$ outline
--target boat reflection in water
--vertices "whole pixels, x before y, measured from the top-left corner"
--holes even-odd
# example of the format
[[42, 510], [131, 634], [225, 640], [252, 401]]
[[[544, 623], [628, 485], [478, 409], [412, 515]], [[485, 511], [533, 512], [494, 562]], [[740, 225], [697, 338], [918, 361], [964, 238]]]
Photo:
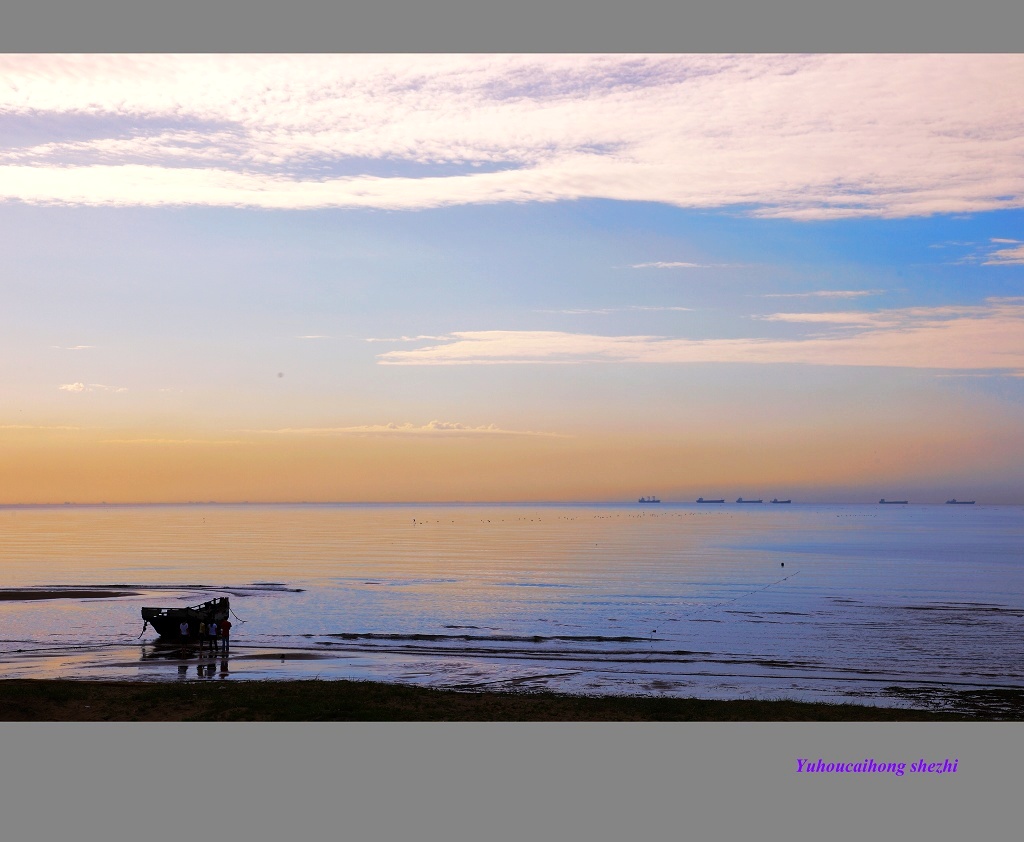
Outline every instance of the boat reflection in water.
[[230, 675], [228, 659], [225, 657], [220, 660], [219, 671], [217, 662], [213, 660], [205, 663], [201, 662], [196, 665], [196, 673], [199, 678], [211, 679], [218, 675], [222, 678], [226, 678]]
[[188, 650], [178, 643], [155, 643], [148, 647], [143, 645], [140, 658], [142, 661], [159, 660], [180, 660], [188, 657]]
[[229, 657], [225, 652], [215, 656], [211, 653], [199, 652], [195, 647], [176, 643], [157, 643], [142, 647], [140, 660], [144, 662], [162, 661], [169, 662], [176, 662], [177, 679], [189, 679], [190, 662], [195, 662], [195, 675], [200, 678], [211, 679], [218, 675], [222, 679], [230, 676]]

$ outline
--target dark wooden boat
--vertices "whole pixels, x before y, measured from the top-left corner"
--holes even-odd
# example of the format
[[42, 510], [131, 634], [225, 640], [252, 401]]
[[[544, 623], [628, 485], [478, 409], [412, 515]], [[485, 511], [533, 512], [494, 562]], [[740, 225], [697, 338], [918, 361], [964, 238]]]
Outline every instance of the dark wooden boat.
[[189, 637], [197, 639], [200, 622], [222, 621], [228, 619], [230, 610], [229, 597], [220, 597], [191, 607], [172, 608], [142, 607], [141, 612], [143, 620], [152, 627], [162, 637], [180, 639], [180, 624], [184, 621], [189, 622]]

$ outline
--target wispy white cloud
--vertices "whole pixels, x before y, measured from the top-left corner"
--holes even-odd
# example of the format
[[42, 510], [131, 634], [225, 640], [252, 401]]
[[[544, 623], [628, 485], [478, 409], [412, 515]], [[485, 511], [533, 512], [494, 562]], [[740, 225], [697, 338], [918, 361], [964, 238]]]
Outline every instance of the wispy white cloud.
[[574, 315], [606, 315], [615, 312], [621, 312], [621, 308], [573, 308], [569, 309], [540, 309], [533, 311], [536, 312], [553, 314]]
[[341, 427], [318, 427], [286, 428], [266, 430], [246, 430], [242, 432], [288, 435], [319, 435], [400, 436], [448, 436], [452, 437], [471, 436], [532, 436], [561, 438], [566, 436], [557, 433], [503, 429], [494, 424], [479, 426], [470, 426], [460, 423], [435, 420], [423, 425], [415, 425], [411, 423], [394, 423]]
[[97, 346], [89, 345], [63, 346], [59, 346], [55, 345], [50, 347], [61, 350], [66, 350], [75, 351], [91, 349], [95, 348]]
[[385, 338], [377, 337], [366, 338], [365, 342], [386, 342], [390, 343], [401, 342], [411, 342], [429, 340], [444, 340], [446, 336], [422, 335], [417, 336], [405, 336]]
[[821, 332], [794, 339], [745, 338], [700, 340], [661, 336], [607, 336], [549, 331], [472, 331], [452, 333], [447, 342], [417, 349], [388, 352], [377, 357], [381, 364], [417, 365], [633, 363], [737, 363], [866, 366], [968, 370], [1024, 370], [1024, 298], [990, 298], [982, 305], [910, 308], [860, 313], [776, 314], [768, 319], [809, 324]]
[[185, 439], [163, 438], [121, 438], [102, 440], [98, 443], [105, 444], [155, 445], [239, 445], [244, 443], [240, 440], [214, 439]]
[[57, 387], [62, 390], [75, 393], [99, 391], [121, 393], [129, 391], [127, 387], [115, 387], [102, 384], [86, 384], [78, 382], [67, 384], [62, 384]]
[[[991, 252], [983, 263], [983, 265], [1015, 265], [1024, 264], [1024, 244], [1005, 248], [997, 249]], [[1014, 241], [998, 240], [993, 240], [993, 242], [1005, 243]]]
[[802, 298], [815, 297], [830, 298], [851, 299], [861, 297], [875, 296], [886, 294], [887, 290], [874, 289], [872, 290], [821, 290], [797, 293], [773, 293], [765, 294], [761, 297], [768, 298]]
[[[533, 312], [574, 315], [604, 315], [621, 312], [693, 312], [692, 308], [678, 306], [633, 305], [624, 307], [588, 309], [579, 308], [561, 309], [540, 309]], [[435, 339], [440, 339], [444, 337], [429, 337]]]
[[630, 268], [639, 269], [648, 268], [665, 269], [688, 268], [713, 268], [713, 264], [704, 264], [675, 261], [673, 262], [663, 261], [632, 264]]
[[733, 263], [697, 263], [678, 261], [657, 261], [650, 262], [631, 264], [629, 268], [638, 269], [728, 269], [747, 268], [747, 264]]
[[881, 326], [893, 323], [885, 315], [877, 313], [857, 312], [848, 312], [796, 313], [780, 313], [752, 316], [756, 320], [797, 323], [842, 325], [861, 326]]
[[992, 237], [986, 244], [968, 243], [956, 243], [952, 245], [973, 246], [971, 251], [953, 262], [957, 264], [978, 264], [987, 266], [1008, 265], [1018, 265], [1024, 263], [1024, 241], [1016, 239]]
[[294, 337], [298, 339], [309, 340], [328, 339], [332, 337], [326, 335], [301, 335]]
[[38, 425], [16, 424], [8, 424], [6, 425], [0, 425], [0, 430], [22, 430], [45, 431], [78, 431], [84, 429], [83, 427], [67, 425]]
[[692, 208], [737, 208], [759, 216], [801, 219], [972, 213], [1024, 205], [1024, 110], [1024, 55], [650, 55], [609, 55], [388, 55], [0, 56], [0, 109], [15, 141], [0, 152], [0, 198], [35, 203], [98, 205], [210, 205], [235, 207], [420, 209], [472, 203], [557, 201], [590, 198], [667, 203]]

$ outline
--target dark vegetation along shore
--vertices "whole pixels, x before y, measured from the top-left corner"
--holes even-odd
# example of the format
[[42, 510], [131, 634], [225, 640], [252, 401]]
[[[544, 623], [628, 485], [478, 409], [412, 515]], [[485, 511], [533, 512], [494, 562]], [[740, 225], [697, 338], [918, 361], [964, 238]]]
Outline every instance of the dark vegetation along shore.
[[17, 679], [0, 681], [0, 721], [605, 721], [807, 721], [830, 722], [881, 721], [958, 721], [985, 719], [1021, 719], [1024, 703], [1019, 691], [994, 691], [995, 697], [964, 695], [963, 704], [953, 711], [942, 712], [853, 705], [786, 701], [728, 701], [641, 697], [585, 697], [546, 693], [463, 692], [380, 683], [337, 680], [194, 682], [145, 682]]

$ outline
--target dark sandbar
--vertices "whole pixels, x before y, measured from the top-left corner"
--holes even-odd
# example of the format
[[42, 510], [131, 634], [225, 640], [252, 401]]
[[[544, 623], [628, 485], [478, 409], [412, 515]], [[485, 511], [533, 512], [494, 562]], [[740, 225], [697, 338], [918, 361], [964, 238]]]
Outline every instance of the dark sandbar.
[[125, 590], [95, 589], [66, 589], [64, 590], [0, 590], [0, 601], [26, 600], [67, 599], [100, 598], [109, 598], [141, 595], [136, 591]]

